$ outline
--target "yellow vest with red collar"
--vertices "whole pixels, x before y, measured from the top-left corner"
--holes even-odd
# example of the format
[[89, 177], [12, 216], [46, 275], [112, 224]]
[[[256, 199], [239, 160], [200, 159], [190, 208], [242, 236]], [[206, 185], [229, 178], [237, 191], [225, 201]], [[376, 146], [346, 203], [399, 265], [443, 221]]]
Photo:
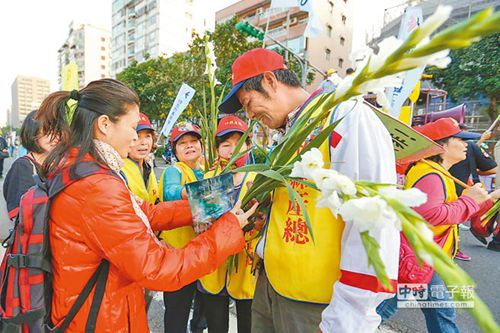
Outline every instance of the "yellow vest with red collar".
[[[445, 196], [445, 202], [447, 203], [452, 202], [458, 199], [454, 182], [451, 178], [444, 175], [448, 173], [440, 164], [431, 161], [427, 161], [432, 165], [432, 167], [422, 162], [417, 162], [409, 171], [406, 177], [405, 185], [405, 189], [411, 188], [422, 178], [430, 174], [435, 174], [440, 177], [444, 188]], [[431, 226], [436, 240], [446, 237], [443, 247], [443, 251], [453, 258], [458, 250], [458, 227], [457, 223], [452, 225]]]
[[[257, 231], [253, 230], [245, 233], [246, 247], [242, 252], [233, 257], [237, 262], [233, 263], [231, 270], [228, 269], [228, 260], [214, 272], [200, 279], [201, 285], [205, 292], [216, 295], [223, 291], [225, 287], [228, 294], [233, 298], [238, 300], [253, 299], [257, 277], [256, 275], [252, 274], [252, 262], [251, 258], [254, 254], [255, 247], [258, 241], [257, 235]], [[256, 174], [252, 172], [248, 172], [245, 176], [239, 195], [239, 200], [242, 200], [255, 178]], [[218, 173], [211, 171], [204, 175], [206, 179], [216, 176]]]
[[[316, 202], [319, 191], [292, 180], [291, 185], [304, 201], [311, 223], [314, 240], [308, 230], [304, 216], [301, 211], [295, 212], [292, 202], [285, 187], [279, 187], [274, 191], [270, 215], [266, 230], [266, 237], [264, 251], [264, 258], [265, 270], [270, 283], [277, 293], [289, 299], [306, 302], [325, 304], [329, 303], [332, 295], [334, 282], [340, 279], [341, 238], [344, 227], [344, 223], [340, 218], [336, 219], [328, 208], [316, 208]], [[320, 147], [326, 167], [330, 165], [330, 143], [327, 139]], [[301, 113], [302, 115], [319, 100], [315, 97], [304, 109]], [[332, 113], [324, 124], [330, 124]]]
[[[178, 249], [184, 247], [189, 241], [193, 239], [196, 235], [192, 226], [183, 227], [177, 228], [173, 230], [163, 231], [160, 234], [160, 238], [164, 240], [175, 248]], [[180, 171], [181, 175], [181, 181], [180, 185], [197, 181], [196, 177], [193, 171], [189, 166], [182, 162], [176, 162], [173, 166]], [[160, 181], [159, 191], [160, 195], [160, 200], [163, 201], [163, 188], [165, 172], [163, 172]]]
[[127, 158], [124, 163], [122, 170], [125, 175], [129, 189], [133, 193], [142, 199], [151, 203], [154, 204], [158, 198], [159, 193], [158, 190], [158, 186], [155, 175], [153, 170], [151, 170], [148, 181], [148, 186], [145, 185], [141, 171], [137, 163], [131, 159]]

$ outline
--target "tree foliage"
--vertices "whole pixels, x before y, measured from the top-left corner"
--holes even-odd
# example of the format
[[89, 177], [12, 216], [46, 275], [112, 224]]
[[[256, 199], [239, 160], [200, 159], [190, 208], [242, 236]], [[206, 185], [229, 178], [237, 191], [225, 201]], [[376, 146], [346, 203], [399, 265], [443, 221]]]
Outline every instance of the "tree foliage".
[[433, 75], [433, 82], [440, 88], [447, 90], [449, 95], [453, 100], [458, 101], [468, 98], [475, 98], [483, 96], [487, 97], [490, 101], [487, 112], [493, 121], [498, 115], [497, 99], [500, 94], [500, 50], [498, 46], [500, 45], [500, 34], [496, 34], [483, 39], [467, 48], [458, 50], [453, 50], [450, 54], [452, 61], [448, 67], [444, 69], [434, 69], [429, 72]]
[[[141, 103], [141, 111], [145, 113], [153, 120], [160, 121], [166, 117], [174, 101], [178, 91], [183, 82], [194, 88], [196, 93], [192, 101], [182, 115], [184, 119], [196, 121], [197, 110], [203, 109], [204, 101], [209, 104], [208, 81], [205, 72], [206, 65], [205, 44], [207, 39], [213, 43], [218, 68], [216, 72], [216, 77], [221, 84], [216, 86], [216, 96], [220, 95], [225, 87], [227, 92], [231, 85], [231, 65], [238, 56], [251, 49], [262, 46], [261, 42], [255, 40], [244, 35], [234, 27], [237, 22], [236, 17], [226, 23], [216, 25], [213, 32], [208, 31], [202, 36], [195, 33], [187, 51], [183, 53], [177, 53], [169, 58], [161, 57], [147, 60], [141, 63], [134, 62], [122, 72], [117, 75], [117, 79], [127, 83], [138, 93]], [[290, 57], [289, 68], [294, 71], [300, 76], [300, 66], [294, 58]], [[309, 74], [309, 82], [313, 80], [314, 76]], [[204, 98], [204, 89], [206, 93]]]

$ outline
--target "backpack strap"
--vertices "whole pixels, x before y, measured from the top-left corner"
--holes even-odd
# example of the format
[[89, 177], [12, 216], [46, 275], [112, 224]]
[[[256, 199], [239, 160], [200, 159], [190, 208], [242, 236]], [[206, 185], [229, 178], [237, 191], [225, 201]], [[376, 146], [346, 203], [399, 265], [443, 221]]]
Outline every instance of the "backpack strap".
[[85, 333], [90, 333], [95, 331], [95, 327], [99, 310], [103, 297], [106, 283], [108, 278], [109, 268], [109, 262], [104, 259], [84, 287], [69, 311], [61, 326], [55, 328], [52, 332], [57, 333], [61, 333], [65, 332], [74, 318], [81, 308], [95, 286], [96, 288], [92, 302], [89, 315], [87, 321]]
[[54, 197], [68, 186], [81, 179], [95, 174], [107, 174], [119, 177], [116, 173], [109, 169], [105, 168], [96, 162], [94, 161], [83, 161], [76, 164], [71, 167], [65, 168], [60, 172], [46, 181], [46, 186], [50, 198]]
[[[74, 318], [81, 308], [95, 286], [95, 290], [89, 314], [86, 325], [85, 333], [93, 333], [95, 329], [97, 318], [104, 294], [105, 288], [107, 282], [109, 270], [109, 262], [103, 259], [99, 266], [85, 285], [60, 326], [50, 331], [57, 333], [61, 333], [65, 332]], [[71, 167], [63, 169], [60, 173], [49, 179], [45, 184], [41, 180], [37, 180], [42, 184], [36, 184], [40, 186], [46, 186], [49, 198], [53, 198], [68, 186], [81, 179], [94, 174], [108, 174], [116, 177], [120, 177], [115, 172], [102, 166], [94, 161], [82, 161]]]
[[17, 269], [22, 268], [35, 268], [40, 269], [46, 272], [51, 272], [51, 264], [41, 253], [35, 254], [7, 254], [7, 266], [17, 268]]
[[17, 333], [22, 332], [22, 324], [32, 323], [44, 317], [46, 313], [45, 308], [38, 309], [32, 310], [18, 315], [12, 318], [1, 318], [1, 328], [2, 333]]

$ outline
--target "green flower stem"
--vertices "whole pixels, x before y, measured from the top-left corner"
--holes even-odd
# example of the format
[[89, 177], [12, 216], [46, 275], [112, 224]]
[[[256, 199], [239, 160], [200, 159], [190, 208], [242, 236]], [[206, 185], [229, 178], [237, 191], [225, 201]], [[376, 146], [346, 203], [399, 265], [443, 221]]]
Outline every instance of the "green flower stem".
[[[437, 244], [430, 240], [424, 239], [414, 224], [419, 221], [408, 219], [404, 215], [400, 215], [404, 233], [415, 252], [417, 257], [421, 258], [419, 254], [423, 250], [433, 258], [433, 266], [436, 271], [449, 289], [454, 287], [463, 288], [467, 288], [470, 286], [475, 286], [473, 279], [447, 256]], [[500, 332], [500, 328], [496, 322], [490, 310], [474, 291], [471, 295], [465, 295], [458, 292], [453, 294], [456, 301], [474, 301], [474, 307], [467, 309], [483, 332]], [[472, 296], [470, 299], [466, 296]]]

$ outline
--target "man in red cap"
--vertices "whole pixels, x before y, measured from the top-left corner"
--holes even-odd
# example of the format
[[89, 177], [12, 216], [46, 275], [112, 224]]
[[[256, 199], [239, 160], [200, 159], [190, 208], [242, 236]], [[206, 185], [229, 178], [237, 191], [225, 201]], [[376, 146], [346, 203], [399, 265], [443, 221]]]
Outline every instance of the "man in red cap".
[[[314, 243], [301, 212], [293, 210], [293, 202], [284, 188], [279, 188], [274, 191], [271, 210], [263, 238], [258, 244], [256, 252], [265, 262], [258, 279], [252, 309], [252, 332], [285, 332], [289, 333], [316, 332], [319, 327], [322, 332], [374, 332], [377, 328], [381, 319], [374, 311], [380, 302], [393, 296], [395, 288], [391, 291], [384, 289], [379, 282], [373, 269], [369, 265], [358, 231], [351, 221], [344, 222], [333, 215], [328, 209], [316, 208], [317, 190], [292, 181], [291, 185], [305, 201], [311, 220], [311, 228], [314, 234]], [[249, 118], [258, 120], [271, 128], [285, 132], [294, 126], [295, 120], [317, 103], [322, 91], [316, 91], [311, 95], [301, 86], [297, 76], [286, 67], [282, 56], [273, 51], [265, 49], [253, 49], [238, 57], [232, 65], [232, 77], [233, 87], [218, 109], [225, 113], [232, 113], [244, 108]], [[384, 183], [396, 183], [395, 160], [391, 137], [382, 123], [370, 108], [361, 102], [349, 101], [337, 106], [330, 114], [324, 125], [343, 118], [330, 137], [319, 149], [328, 165], [355, 180], [365, 180]], [[391, 220], [382, 229], [371, 233], [381, 246], [380, 253], [392, 285], [396, 286], [399, 249], [399, 233]]]

